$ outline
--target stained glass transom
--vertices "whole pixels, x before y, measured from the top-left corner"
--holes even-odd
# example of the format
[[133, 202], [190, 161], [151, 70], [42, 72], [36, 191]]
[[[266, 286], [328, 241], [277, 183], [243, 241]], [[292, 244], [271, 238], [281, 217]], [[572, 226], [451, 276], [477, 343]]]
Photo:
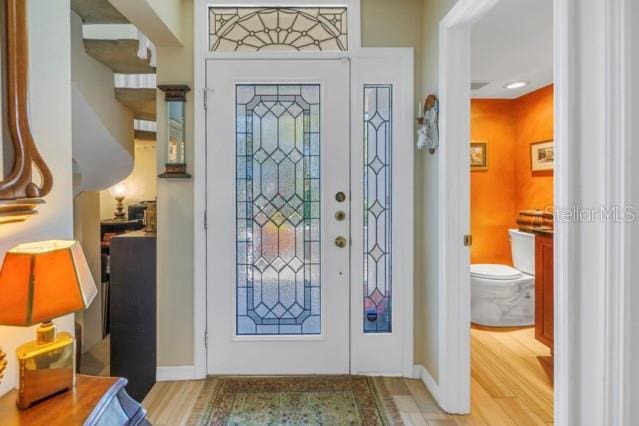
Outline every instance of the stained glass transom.
[[321, 333], [320, 234], [320, 86], [313, 84], [242, 84], [236, 86], [237, 232], [237, 335], [309, 335]]
[[347, 30], [347, 9], [342, 7], [212, 7], [209, 10], [209, 23], [210, 51], [226, 52], [235, 51], [247, 52], [268, 50], [287, 51], [348, 51]]
[[392, 206], [391, 192], [392, 179], [392, 85], [365, 85], [364, 90], [364, 258], [364, 332], [368, 333], [391, 332], [392, 326], [391, 244], [392, 240], [391, 220]]

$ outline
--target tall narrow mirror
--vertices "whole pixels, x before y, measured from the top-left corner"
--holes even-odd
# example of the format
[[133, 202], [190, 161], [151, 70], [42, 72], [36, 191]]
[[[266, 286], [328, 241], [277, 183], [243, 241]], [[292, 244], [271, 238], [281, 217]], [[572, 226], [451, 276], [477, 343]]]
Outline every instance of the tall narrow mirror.
[[29, 50], [27, 10], [28, 0], [0, 0], [0, 64], [2, 84], [2, 103], [0, 123], [1, 129], [0, 138], [0, 223], [22, 221], [35, 214], [37, 205], [44, 202], [41, 198], [49, 193], [53, 184], [53, 178], [49, 169], [40, 154], [31, 133], [28, 111]]

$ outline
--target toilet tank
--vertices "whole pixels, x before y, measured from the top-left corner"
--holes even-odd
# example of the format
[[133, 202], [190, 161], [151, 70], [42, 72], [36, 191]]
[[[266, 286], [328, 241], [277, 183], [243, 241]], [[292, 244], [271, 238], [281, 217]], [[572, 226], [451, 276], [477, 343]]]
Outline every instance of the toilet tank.
[[515, 229], [509, 230], [513, 265], [515, 268], [527, 274], [531, 275], [535, 275], [535, 238], [534, 234], [522, 232]]

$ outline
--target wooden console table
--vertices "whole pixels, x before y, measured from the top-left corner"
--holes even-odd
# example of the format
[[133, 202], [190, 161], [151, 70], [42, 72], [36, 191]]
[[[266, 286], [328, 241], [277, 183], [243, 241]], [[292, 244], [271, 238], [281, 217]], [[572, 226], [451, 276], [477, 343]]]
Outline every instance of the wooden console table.
[[97, 377], [78, 375], [75, 389], [60, 394], [33, 406], [27, 410], [21, 411], [16, 407], [16, 397], [15, 390], [0, 398], [0, 425], [5, 426], [54, 426], [83, 425], [88, 426], [151, 425], [146, 419], [146, 410], [129, 396], [124, 389], [127, 383], [127, 379], [110, 377]]

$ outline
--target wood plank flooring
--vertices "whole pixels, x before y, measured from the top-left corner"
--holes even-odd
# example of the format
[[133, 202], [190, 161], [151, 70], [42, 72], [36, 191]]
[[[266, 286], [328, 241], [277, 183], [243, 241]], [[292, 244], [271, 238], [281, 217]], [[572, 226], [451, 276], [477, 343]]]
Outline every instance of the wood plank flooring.
[[[538, 357], [551, 355], [547, 347], [534, 340], [534, 328], [499, 330], [493, 329], [471, 329], [472, 405], [471, 414], [467, 416], [454, 416], [443, 413], [421, 381], [412, 379], [392, 378], [383, 378], [394, 399], [405, 425], [486, 425], [490, 426], [511, 425], [521, 426], [553, 424], [553, 389], [551, 380]], [[161, 382], [156, 384], [143, 402], [152, 424], [172, 426], [185, 424], [205, 381], [183, 381], [179, 382]]]

